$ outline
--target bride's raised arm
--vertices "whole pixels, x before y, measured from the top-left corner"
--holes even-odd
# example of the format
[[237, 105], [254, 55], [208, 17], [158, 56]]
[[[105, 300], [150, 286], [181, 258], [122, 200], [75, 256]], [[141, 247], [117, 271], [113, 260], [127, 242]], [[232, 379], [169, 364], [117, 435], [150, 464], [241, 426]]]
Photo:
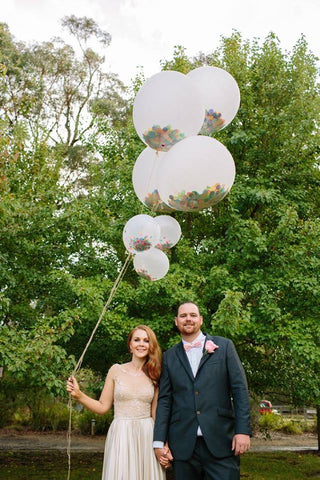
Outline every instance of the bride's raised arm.
[[108, 412], [113, 405], [114, 393], [114, 376], [116, 365], [113, 365], [110, 369], [106, 378], [105, 382], [104, 387], [100, 396], [99, 400], [95, 400], [84, 393], [80, 390], [78, 383], [75, 377], [70, 377], [67, 381], [67, 390], [71, 395], [71, 396], [85, 407], [91, 411], [97, 414], [104, 414]]

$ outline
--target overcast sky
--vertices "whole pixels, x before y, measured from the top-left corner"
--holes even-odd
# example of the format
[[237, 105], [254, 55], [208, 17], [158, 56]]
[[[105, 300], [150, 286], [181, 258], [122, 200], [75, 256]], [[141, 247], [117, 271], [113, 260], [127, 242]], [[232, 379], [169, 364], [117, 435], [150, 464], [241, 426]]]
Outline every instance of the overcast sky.
[[233, 29], [240, 31], [244, 38], [251, 39], [258, 36], [262, 41], [271, 30], [276, 33], [284, 50], [291, 50], [302, 33], [305, 35], [311, 50], [320, 58], [320, 37], [319, 32], [320, 0], [160, 0], [0, 0], [0, 21], [7, 23], [16, 40], [31, 41], [44, 41], [58, 35], [70, 42], [66, 33], [61, 29], [60, 20], [65, 15], [87, 16], [97, 21], [101, 28], [113, 35], [111, 45], [105, 51], [107, 69], [119, 74], [123, 82], [129, 82], [135, 75], [138, 66], [143, 66], [147, 77], [160, 71], [160, 59], [171, 59], [174, 45], [182, 45], [187, 48], [187, 54], [191, 56], [201, 51], [208, 54], [218, 46], [220, 35], [230, 35]]

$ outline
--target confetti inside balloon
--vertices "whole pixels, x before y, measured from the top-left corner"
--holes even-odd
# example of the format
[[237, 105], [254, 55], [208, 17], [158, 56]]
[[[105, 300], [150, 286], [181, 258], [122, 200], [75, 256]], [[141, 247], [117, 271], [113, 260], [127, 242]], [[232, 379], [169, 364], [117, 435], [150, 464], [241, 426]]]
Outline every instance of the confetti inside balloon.
[[238, 85], [233, 76], [223, 69], [216, 67], [208, 66], [204, 66], [191, 70], [186, 76], [191, 79], [201, 95], [205, 110], [204, 122], [200, 134], [209, 135], [218, 131], [227, 126], [234, 118], [239, 108], [240, 102], [240, 93]]
[[168, 212], [173, 210], [162, 201], [158, 191], [158, 174], [163, 164], [166, 153], [162, 152], [157, 152], [156, 151], [148, 147], [143, 150], [137, 159], [133, 168], [132, 181], [135, 192], [140, 201], [154, 212]]
[[155, 281], [160, 279], [164, 277], [167, 273], [169, 269], [169, 261], [165, 253], [155, 247], [149, 250], [142, 253], [137, 253], [133, 260], [134, 268], [138, 275], [142, 277], [151, 281]]
[[164, 152], [168, 151], [171, 147], [184, 138], [185, 138], [185, 134], [176, 129], [172, 129], [170, 125], [166, 126], [162, 128], [158, 125], [153, 125], [152, 128], [144, 132], [143, 133], [143, 138], [146, 144], [150, 146], [153, 149]]
[[226, 196], [230, 189], [230, 187], [225, 185], [221, 185], [220, 183], [215, 183], [217, 184], [211, 186], [207, 186], [202, 192], [192, 191], [187, 192], [184, 190], [179, 192], [175, 195], [169, 195], [168, 204], [174, 209], [182, 211], [196, 211], [207, 208], [214, 204], [218, 203], [220, 201]]
[[233, 159], [230, 153], [224, 145], [211, 137], [205, 136], [193, 136], [182, 141], [172, 148], [166, 155], [159, 177], [159, 193], [164, 202], [172, 208], [182, 211], [189, 212], [198, 211], [216, 204], [224, 198], [230, 190], [233, 184], [235, 176], [235, 167]]
[[162, 71], [152, 76], [142, 85], [135, 98], [133, 108], [133, 119], [134, 125], [139, 136], [148, 146], [158, 151], [168, 151], [171, 147], [184, 138], [198, 133], [202, 126], [205, 109], [202, 101], [201, 94], [190, 79], [185, 75], [179, 72], [173, 71]]
[[142, 215], [137, 215], [131, 218], [126, 224], [123, 231], [123, 241], [128, 252], [135, 254], [139, 252], [143, 252], [153, 247], [159, 242], [160, 236], [160, 228], [151, 216], [140, 214]]
[[160, 238], [158, 243], [155, 247], [164, 251], [168, 250], [177, 244], [181, 236], [181, 229], [179, 224], [176, 219], [170, 216], [166, 215], [162, 215], [155, 217], [155, 222], [159, 225], [160, 229]]

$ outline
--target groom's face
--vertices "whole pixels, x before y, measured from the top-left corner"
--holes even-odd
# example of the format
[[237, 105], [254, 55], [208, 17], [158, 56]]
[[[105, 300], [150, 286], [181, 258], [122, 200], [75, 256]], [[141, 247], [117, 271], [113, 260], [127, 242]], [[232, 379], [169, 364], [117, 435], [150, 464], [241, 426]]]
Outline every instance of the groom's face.
[[200, 330], [204, 319], [200, 315], [199, 310], [197, 306], [191, 303], [185, 303], [179, 307], [177, 317], [175, 317], [175, 323], [182, 336], [194, 336], [196, 337]]

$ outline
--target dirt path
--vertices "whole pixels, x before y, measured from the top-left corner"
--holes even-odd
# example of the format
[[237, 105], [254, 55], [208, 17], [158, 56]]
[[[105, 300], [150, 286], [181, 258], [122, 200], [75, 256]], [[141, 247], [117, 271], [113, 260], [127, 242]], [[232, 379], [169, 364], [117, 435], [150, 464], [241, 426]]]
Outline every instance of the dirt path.
[[[39, 433], [31, 432], [29, 433], [11, 432], [7, 430], [0, 430], [0, 450], [5, 451], [20, 451], [31, 450], [35, 451], [48, 450], [62, 450], [66, 449], [66, 433]], [[278, 433], [274, 433], [271, 440], [265, 440], [261, 435], [257, 434], [252, 440], [252, 451], [292, 450], [302, 450], [317, 449], [317, 436], [312, 434], [298, 435], [286, 435]], [[105, 436], [85, 436], [72, 434], [71, 447], [73, 451], [82, 451], [103, 452], [104, 448]]]

